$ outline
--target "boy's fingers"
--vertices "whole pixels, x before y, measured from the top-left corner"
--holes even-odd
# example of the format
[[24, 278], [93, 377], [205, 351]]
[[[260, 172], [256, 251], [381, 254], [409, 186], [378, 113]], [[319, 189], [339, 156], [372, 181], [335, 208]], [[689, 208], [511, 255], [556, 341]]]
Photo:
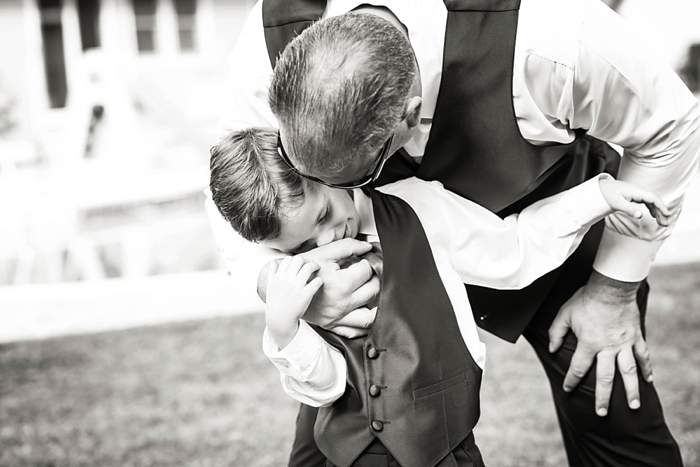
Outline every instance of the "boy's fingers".
[[287, 271], [288, 270], [291, 263], [293, 257], [289, 256], [285, 256], [287, 257], [282, 258], [277, 267], [276, 272], [277, 273], [283, 273]]
[[647, 204], [645, 203], [651, 214], [655, 219], [657, 223], [661, 226], [666, 227], [670, 225], [670, 217], [664, 214], [653, 204]]
[[352, 309], [364, 306], [373, 301], [378, 295], [380, 291], [380, 280], [376, 275], [372, 277], [351, 294], [350, 301], [350, 308]]
[[659, 196], [654, 193], [650, 192], [646, 192], [643, 200], [647, 206], [651, 205], [663, 215], [667, 217], [671, 215], [671, 211], [667, 205]]
[[643, 211], [641, 205], [639, 204], [625, 199], [621, 201], [617, 209], [622, 212], [636, 219], [641, 219], [643, 216]]
[[655, 193], [641, 189], [637, 189], [630, 192], [629, 195], [630, 201], [637, 203], [644, 203], [654, 217], [656, 217], [653, 211], [657, 211], [662, 215], [666, 217], [671, 216], [671, 211], [665, 202]]
[[330, 243], [301, 254], [304, 258], [316, 261], [337, 261], [355, 255], [361, 255], [370, 251], [372, 247], [370, 243], [351, 238], [347, 238]]
[[300, 270], [303, 266], [305, 263], [304, 258], [298, 255], [291, 257], [291, 260], [288, 267], [288, 271], [293, 274], [298, 274]]

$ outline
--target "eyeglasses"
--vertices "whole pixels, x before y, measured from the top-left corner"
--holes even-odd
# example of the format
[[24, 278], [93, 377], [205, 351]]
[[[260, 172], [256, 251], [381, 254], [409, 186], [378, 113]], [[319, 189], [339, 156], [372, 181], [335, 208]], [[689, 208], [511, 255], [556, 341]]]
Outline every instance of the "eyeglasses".
[[377, 180], [381, 173], [388, 158], [391, 147], [393, 142], [394, 134], [389, 137], [380, 150], [371, 172], [367, 175], [357, 180], [345, 183], [331, 183], [310, 175], [300, 172], [291, 162], [282, 144], [281, 138], [278, 132], [277, 150], [280, 156], [293, 172], [304, 178], [327, 186], [332, 188], [349, 189], [361, 188]]

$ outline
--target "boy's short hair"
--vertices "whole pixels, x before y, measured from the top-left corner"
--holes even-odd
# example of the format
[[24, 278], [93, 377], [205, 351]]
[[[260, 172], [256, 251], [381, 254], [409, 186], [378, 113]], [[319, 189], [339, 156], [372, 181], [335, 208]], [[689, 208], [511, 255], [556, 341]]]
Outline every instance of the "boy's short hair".
[[250, 241], [258, 242], [275, 238], [279, 235], [281, 226], [280, 217], [287, 210], [296, 208], [303, 203], [305, 190], [312, 185], [290, 169], [277, 152], [277, 131], [272, 129], [250, 128], [244, 130], [231, 132], [210, 149], [210, 185], [213, 201], [222, 215], [241, 236]]

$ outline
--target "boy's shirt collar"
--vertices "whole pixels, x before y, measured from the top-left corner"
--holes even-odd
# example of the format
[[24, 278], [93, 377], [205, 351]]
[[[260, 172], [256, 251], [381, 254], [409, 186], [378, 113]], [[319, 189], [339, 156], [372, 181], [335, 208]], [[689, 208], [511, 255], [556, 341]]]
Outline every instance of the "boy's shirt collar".
[[367, 238], [367, 241], [374, 242], [379, 242], [373, 211], [372, 200], [360, 189], [353, 190], [354, 196], [354, 203], [358, 218], [358, 236], [363, 236]]

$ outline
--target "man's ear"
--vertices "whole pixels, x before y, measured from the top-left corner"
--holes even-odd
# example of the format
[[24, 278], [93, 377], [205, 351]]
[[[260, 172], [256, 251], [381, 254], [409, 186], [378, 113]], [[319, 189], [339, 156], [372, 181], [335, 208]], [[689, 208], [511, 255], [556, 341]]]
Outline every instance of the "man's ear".
[[406, 108], [404, 113], [407, 126], [410, 129], [414, 127], [419, 123], [420, 119], [420, 112], [422, 104], [422, 98], [419, 96], [413, 96], [408, 99], [406, 104]]

